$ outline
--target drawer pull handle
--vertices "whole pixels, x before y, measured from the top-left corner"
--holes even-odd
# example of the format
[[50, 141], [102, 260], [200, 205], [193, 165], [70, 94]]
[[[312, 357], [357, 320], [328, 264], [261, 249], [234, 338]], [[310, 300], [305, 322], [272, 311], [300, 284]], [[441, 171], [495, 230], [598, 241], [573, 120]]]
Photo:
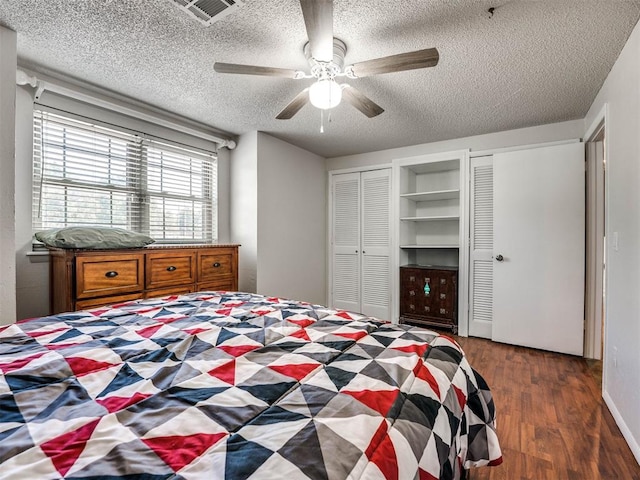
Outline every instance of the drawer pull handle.
[[170, 266], [166, 268], [167, 271], [172, 272], [176, 270], [178, 268], [174, 266]]
[[214, 262], [216, 263], [213, 263], [213, 267], [217, 268], [221, 266], [222, 265], [218, 262]]
[[116, 271], [109, 271], [105, 273], [105, 277], [110, 278], [116, 278], [114, 277], [118, 276], [118, 272]]

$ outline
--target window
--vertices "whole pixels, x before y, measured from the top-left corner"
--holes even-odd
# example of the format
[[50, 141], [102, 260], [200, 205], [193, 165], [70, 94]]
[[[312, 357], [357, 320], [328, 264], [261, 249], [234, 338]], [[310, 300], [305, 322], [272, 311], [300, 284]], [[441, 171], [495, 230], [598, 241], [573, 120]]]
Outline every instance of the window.
[[48, 112], [36, 110], [34, 114], [33, 213], [33, 230], [82, 225], [95, 225], [125, 228], [147, 234], [159, 241], [170, 243], [183, 242], [211, 242], [216, 240], [217, 195], [216, 190], [216, 157], [211, 153], [173, 143], [113, 129]]

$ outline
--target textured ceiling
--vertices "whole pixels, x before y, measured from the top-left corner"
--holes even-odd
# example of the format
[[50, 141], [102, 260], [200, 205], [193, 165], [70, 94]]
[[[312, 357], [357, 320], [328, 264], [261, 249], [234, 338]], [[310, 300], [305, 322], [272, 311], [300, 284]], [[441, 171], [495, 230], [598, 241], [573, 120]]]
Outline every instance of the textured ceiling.
[[[320, 134], [320, 111], [308, 104], [292, 120], [275, 120], [277, 114], [310, 80], [216, 74], [212, 69], [215, 61], [309, 70], [301, 49], [307, 40], [298, 0], [248, 0], [242, 8], [207, 28], [167, 0], [1, 0], [0, 22], [18, 32], [19, 64], [50, 75], [62, 74], [88, 82], [237, 135], [258, 129], [326, 157], [359, 153], [579, 118], [583, 118], [640, 15], [640, 0], [548, 0], [403, 0], [334, 0], [334, 35], [347, 43], [346, 64], [436, 46], [441, 58], [437, 67], [348, 80], [387, 111], [370, 120], [345, 102], [331, 111], [331, 121]], [[497, 7], [492, 18], [487, 14], [488, 7]]]

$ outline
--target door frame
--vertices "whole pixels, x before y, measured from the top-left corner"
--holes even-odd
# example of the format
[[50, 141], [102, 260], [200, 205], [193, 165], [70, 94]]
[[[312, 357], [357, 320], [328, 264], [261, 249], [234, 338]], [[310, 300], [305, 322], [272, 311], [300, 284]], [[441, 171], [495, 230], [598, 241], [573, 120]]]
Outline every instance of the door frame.
[[[607, 263], [607, 248], [606, 243], [599, 272], [592, 272], [589, 277], [585, 272], [585, 334], [584, 357], [603, 360], [607, 358], [606, 345], [608, 306], [605, 293], [602, 298], [601, 316], [595, 310], [587, 307], [587, 302], [595, 302], [590, 296], [598, 293], [593, 291], [598, 280], [596, 275], [602, 276], [602, 265]], [[608, 148], [609, 142], [606, 141], [606, 131], [609, 114], [609, 107], [606, 102], [584, 134], [586, 148], [604, 131], [604, 161], [606, 166], [604, 178], [604, 224], [596, 224], [596, 235], [604, 237], [609, 230], [609, 216], [607, 210], [609, 202], [609, 187], [608, 182], [609, 178], [607, 161], [610, 157]], [[591, 185], [587, 185], [585, 202], [590, 196], [595, 194]], [[604, 292], [608, 291], [608, 276], [605, 275], [601, 285]], [[587, 251], [585, 255], [591, 255], [591, 259], [597, 264], [597, 251]], [[586, 159], [586, 169], [590, 167], [587, 156]], [[606, 370], [603, 367], [603, 383]], [[587, 262], [587, 256], [584, 261]]]

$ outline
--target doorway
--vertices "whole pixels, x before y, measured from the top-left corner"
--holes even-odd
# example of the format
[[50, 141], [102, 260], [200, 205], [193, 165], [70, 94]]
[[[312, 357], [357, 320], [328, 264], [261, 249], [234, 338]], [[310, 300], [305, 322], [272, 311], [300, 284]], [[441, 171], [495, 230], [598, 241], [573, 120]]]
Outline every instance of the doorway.
[[584, 347], [585, 357], [601, 360], [603, 356], [606, 294], [605, 286], [606, 266], [606, 231], [605, 226], [606, 198], [605, 189], [606, 161], [605, 124], [603, 119], [587, 139], [586, 144], [586, 210], [585, 289], [585, 342]]

